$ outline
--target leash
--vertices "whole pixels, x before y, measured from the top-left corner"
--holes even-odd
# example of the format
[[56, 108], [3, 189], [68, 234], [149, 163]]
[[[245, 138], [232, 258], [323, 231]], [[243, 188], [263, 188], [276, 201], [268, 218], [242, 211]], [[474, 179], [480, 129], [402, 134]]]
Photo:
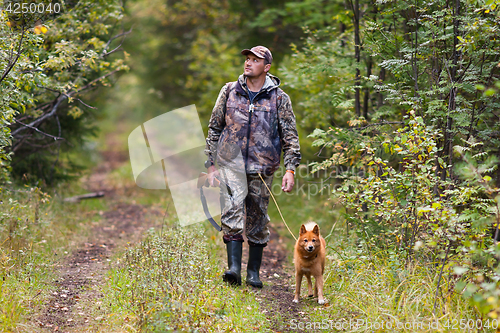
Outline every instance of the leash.
[[[207, 173], [201, 172], [198, 178], [197, 185], [199, 190], [200, 198], [204, 212], [208, 220], [215, 229], [220, 232], [222, 228], [212, 217], [208, 209], [206, 198], [203, 191], [203, 187], [209, 187], [208, 177]], [[223, 184], [230, 198], [231, 202], [233, 202], [233, 192], [230, 186], [223, 181], [218, 177], [216, 177], [217, 185], [222, 188]]]
[[297, 239], [288, 226], [283, 216], [276, 200], [274, 196], [269, 188], [262, 177], [260, 173], [259, 172], [259, 176], [269, 192], [275, 204], [282, 219], [289, 232], [295, 240], [296, 242], [297, 240]]

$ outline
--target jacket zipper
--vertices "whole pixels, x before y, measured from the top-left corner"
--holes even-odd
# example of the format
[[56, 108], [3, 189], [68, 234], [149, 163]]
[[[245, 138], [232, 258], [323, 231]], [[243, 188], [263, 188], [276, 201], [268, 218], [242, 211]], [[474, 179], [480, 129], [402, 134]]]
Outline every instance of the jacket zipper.
[[252, 102], [249, 107], [249, 117], [247, 135], [247, 144], [245, 156], [245, 172], [247, 172], [248, 164], [249, 146], [250, 133], [251, 129], [251, 124], [252, 116], [254, 109], [254, 105]]

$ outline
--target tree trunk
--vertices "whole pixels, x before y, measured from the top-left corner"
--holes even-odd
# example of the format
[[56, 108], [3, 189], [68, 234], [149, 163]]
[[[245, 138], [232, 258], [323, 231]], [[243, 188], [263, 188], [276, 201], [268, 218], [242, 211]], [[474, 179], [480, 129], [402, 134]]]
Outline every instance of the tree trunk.
[[361, 85], [360, 72], [360, 67], [359, 69], [360, 63], [360, 36], [359, 23], [360, 17], [359, 4], [359, 0], [355, 0], [353, 8], [353, 17], [355, 40], [355, 52], [356, 66], [355, 87], [356, 85], [355, 92], [355, 108], [356, 116], [359, 117], [361, 116], [360, 94], [360, 90], [359, 86]]
[[[366, 120], [368, 120], [368, 106], [370, 99], [369, 87], [365, 87], [364, 90], [364, 98], [363, 111], [363, 115]], [[368, 57], [367, 66], [367, 77], [370, 77], [372, 73], [372, 66], [373, 64], [372, 57]]]
[[453, 40], [453, 58], [452, 67], [450, 70], [450, 81], [452, 85], [449, 95], [448, 109], [445, 133], [443, 155], [447, 161], [448, 169], [444, 168], [441, 175], [442, 180], [446, 180], [447, 170], [451, 178], [453, 167], [452, 152], [452, 129], [453, 119], [451, 114], [456, 108], [456, 99], [457, 89], [454, 85], [456, 82], [456, 76], [458, 64], [459, 51], [457, 49], [459, 29], [459, 14], [460, 0], [455, 0], [453, 10], [454, 37]]
[[[384, 96], [383, 96], [382, 92], [377, 92], [377, 106], [378, 108], [382, 107], [384, 100], [383, 101]], [[385, 69], [383, 68], [381, 68], [379, 76], [379, 81], [382, 83], [385, 79]]]

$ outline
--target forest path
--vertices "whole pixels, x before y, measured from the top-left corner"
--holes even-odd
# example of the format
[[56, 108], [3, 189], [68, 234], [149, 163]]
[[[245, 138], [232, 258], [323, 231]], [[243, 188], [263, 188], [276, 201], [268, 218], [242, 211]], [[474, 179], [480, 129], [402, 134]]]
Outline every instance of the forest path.
[[[110, 150], [100, 152], [103, 162], [93, 169], [89, 176], [84, 176], [81, 181], [88, 192], [104, 192], [104, 198], [90, 200], [106, 200], [110, 209], [106, 211], [89, 212], [89, 221], [92, 225], [89, 238], [78, 246], [69, 256], [62, 258], [56, 269], [58, 277], [55, 281], [56, 290], [48, 301], [40, 315], [34, 319], [42, 332], [99, 332], [100, 321], [104, 319], [104, 315], [100, 311], [100, 300], [103, 296], [100, 292], [99, 286], [103, 284], [109, 265], [111, 256], [118, 251], [122, 251], [128, 244], [132, 244], [140, 240], [144, 232], [155, 224], [151, 216], [163, 216], [162, 212], [157, 211], [148, 206], [136, 204], [129, 199], [134, 196], [135, 187], [125, 185], [110, 179], [110, 173], [129, 161], [128, 153], [116, 150], [119, 145], [114, 135], [108, 135], [105, 139]], [[97, 213], [101, 216], [100, 222], [91, 222], [91, 216]]]
[[[100, 222], [92, 222], [90, 237], [58, 264], [55, 283], [56, 288], [41, 314], [34, 319], [41, 332], [100, 332], [105, 315], [100, 307], [102, 296], [100, 287], [105, 283], [106, 273], [110, 266], [110, 259], [114, 253], [120, 253], [128, 246], [140, 241], [145, 231], [161, 222], [163, 213], [145, 205], [140, 205], [131, 200], [137, 190], [136, 186], [125, 185], [110, 179], [110, 173], [129, 161], [127, 153], [113, 150], [100, 152], [103, 162], [91, 172], [90, 176], [84, 177], [82, 181], [89, 192], [104, 191], [105, 197], [91, 200], [107, 200], [110, 210], [97, 212], [102, 217]], [[264, 252], [260, 275], [265, 287], [261, 289], [248, 288], [254, 294], [271, 324], [272, 330], [276, 332], [300, 332], [290, 329], [291, 320], [307, 320], [307, 314], [301, 310], [304, 305], [293, 303], [294, 287], [290, 283], [293, 273], [293, 267], [282, 239], [276, 231], [272, 228], [270, 241]], [[248, 255], [248, 247], [244, 245], [242, 272], [245, 277]], [[108, 147], [114, 148], [113, 138], [111, 134], [107, 140]]]

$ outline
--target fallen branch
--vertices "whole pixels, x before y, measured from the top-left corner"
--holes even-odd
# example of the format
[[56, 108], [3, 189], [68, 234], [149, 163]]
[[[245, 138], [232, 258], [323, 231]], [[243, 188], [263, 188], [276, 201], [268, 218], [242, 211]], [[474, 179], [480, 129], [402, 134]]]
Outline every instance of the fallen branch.
[[102, 197], [105, 195], [103, 191], [98, 191], [100, 192], [86, 193], [88, 194], [79, 195], [67, 198], [66, 198], [62, 201], [66, 202], [69, 202], [76, 203], [84, 199], [97, 198]]

